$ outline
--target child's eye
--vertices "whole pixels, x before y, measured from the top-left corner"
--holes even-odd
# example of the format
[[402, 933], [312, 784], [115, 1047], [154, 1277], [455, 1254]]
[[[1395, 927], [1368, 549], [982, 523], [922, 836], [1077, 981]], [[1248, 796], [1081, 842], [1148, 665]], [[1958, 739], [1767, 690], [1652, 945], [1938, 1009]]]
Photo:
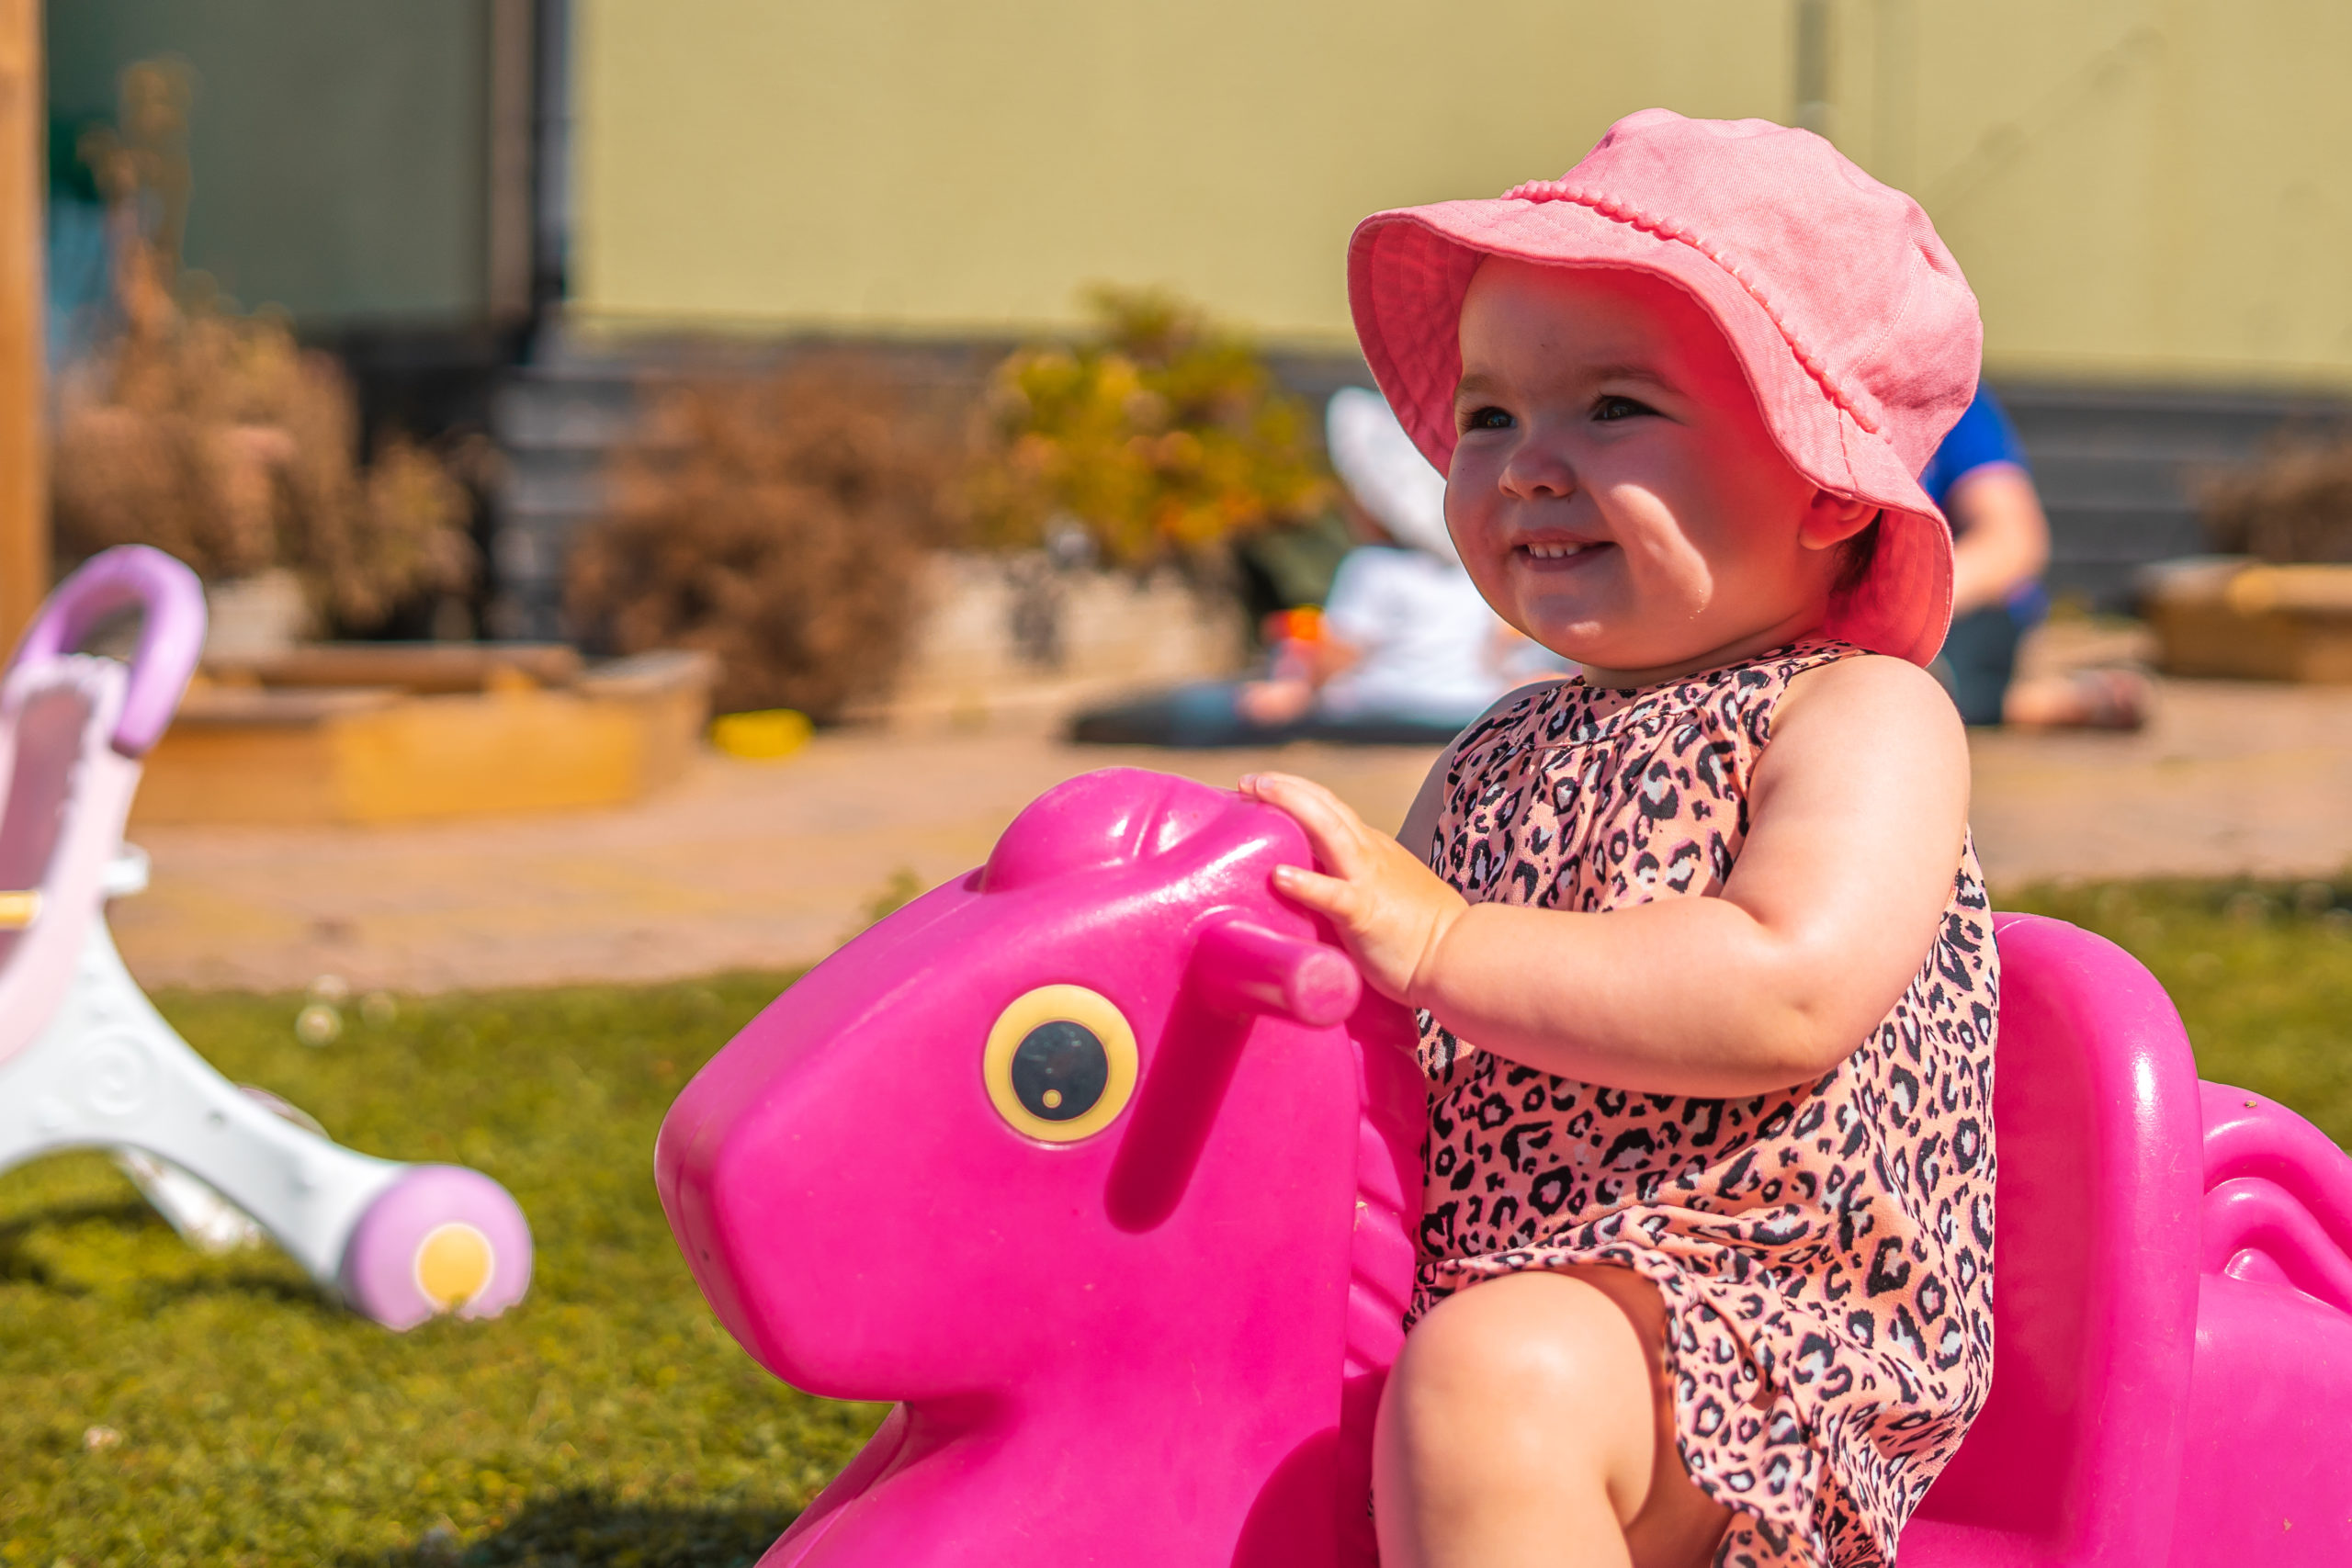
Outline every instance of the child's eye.
[[1482, 429], [1491, 430], [1510, 428], [1513, 423], [1512, 417], [1508, 412], [1497, 407], [1487, 406], [1479, 408], [1463, 416], [1461, 428], [1464, 432]]
[[1596, 401], [1592, 416], [1599, 422], [1612, 422], [1645, 414], [1653, 414], [1657, 412], [1647, 405], [1630, 398], [1615, 395], [1604, 395]]

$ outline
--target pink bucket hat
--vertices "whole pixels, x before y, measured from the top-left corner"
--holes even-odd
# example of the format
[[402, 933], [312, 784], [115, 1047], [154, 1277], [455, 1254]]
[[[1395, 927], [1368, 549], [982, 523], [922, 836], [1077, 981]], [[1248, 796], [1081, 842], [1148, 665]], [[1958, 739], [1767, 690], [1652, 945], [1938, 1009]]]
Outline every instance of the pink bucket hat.
[[1457, 326], [1465, 291], [1482, 256], [1501, 255], [1541, 264], [1640, 268], [1687, 289], [1718, 323], [1745, 370], [1767, 424], [1793, 468], [1821, 488], [1884, 509], [1869, 573], [1831, 608], [1829, 634], [1924, 665], [1935, 657], [1950, 624], [1952, 573], [1950, 526], [1916, 479], [1974, 393], [1983, 336], [1976, 302], [1957, 265], [1913, 199], [1873, 180], [1818, 136], [1762, 120], [1702, 121], [1653, 108], [1623, 118], [1561, 179], [1523, 184], [1498, 199], [1453, 201], [1376, 213], [1356, 227], [1348, 257], [1351, 308], [1362, 346], [1377, 381], [1417, 446], [1441, 472], [1449, 469], [1455, 441], [1453, 401], [1461, 370]]

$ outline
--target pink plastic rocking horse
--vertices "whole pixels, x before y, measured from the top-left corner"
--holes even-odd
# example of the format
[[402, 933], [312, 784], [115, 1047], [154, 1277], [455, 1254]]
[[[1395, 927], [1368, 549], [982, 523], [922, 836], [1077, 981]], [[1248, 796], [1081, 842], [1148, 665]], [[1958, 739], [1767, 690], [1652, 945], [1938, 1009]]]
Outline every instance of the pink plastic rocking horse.
[[[1346, 959], [1266, 888], [1271, 867], [1308, 858], [1289, 819], [1226, 793], [1148, 773], [1112, 769], [1052, 790], [1009, 827], [987, 865], [885, 919], [791, 987], [693, 1080], [662, 1128], [656, 1171], [666, 1212], [698, 1282], [730, 1332], [773, 1373], [813, 1393], [899, 1403], [872, 1440], [766, 1556], [768, 1565], [1102, 1564], [1136, 1568], [1367, 1568], [1376, 1560], [1367, 1514], [1370, 1424], [1409, 1286], [1423, 1095], [1403, 1010], [1364, 993]], [[1902, 1542], [1908, 1565], [2346, 1563], [2352, 1548], [2352, 1162], [2300, 1118], [2239, 1090], [2199, 1085], [2177, 1016], [2156, 983], [2120, 949], [2056, 921], [2013, 916], [2001, 923], [2005, 989], [1999, 1063], [1998, 1360], [1990, 1404]]]

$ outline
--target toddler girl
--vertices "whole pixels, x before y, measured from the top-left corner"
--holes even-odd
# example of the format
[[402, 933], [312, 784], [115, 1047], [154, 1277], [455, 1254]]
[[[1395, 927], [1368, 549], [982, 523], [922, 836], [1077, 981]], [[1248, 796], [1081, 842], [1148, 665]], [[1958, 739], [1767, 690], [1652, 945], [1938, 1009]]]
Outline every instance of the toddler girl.
[[1505, 698], [1454, 741], [1392, 842], [1313, 783], [1276, 773], [1243, 784], [1302, 822], [1328, 874], [1286, 869], [1282, 891], [1332, 919], [1376, 988], [1418, 1009], [1430, 1110], [1419, 1285], [1375, 1436], [1375, 1502], [1385, 1568], [1588, 1564], [1879, 1564], [1984, 1398], [1991, 1371], [1992, 1080], [1996, 964], [1984, 889], [1966, 833], [1968, 769], [1961, 722], [1926, 666], [1950, 619], [1951, 536], [1914, 477], [1972, 396], [1981, 341], [1973, 297], [1920, 210], [1806, 132], [1649, 111], [1621, 121], [1563, 180], [1367, 219], [1351, 247], [1352, 308], [1370, 366], [1419, 448], [1447, 477], [1448, 525], [1478, 587], [1504, 619], [1584, 671]]

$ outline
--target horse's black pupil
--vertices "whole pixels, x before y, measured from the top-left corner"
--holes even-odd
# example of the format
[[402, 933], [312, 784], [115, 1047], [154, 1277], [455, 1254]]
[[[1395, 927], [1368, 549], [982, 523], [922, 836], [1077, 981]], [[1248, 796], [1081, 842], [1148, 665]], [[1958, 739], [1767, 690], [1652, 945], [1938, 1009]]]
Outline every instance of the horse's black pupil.
[[1013, 1055], [1011, 1071], [1012, 1088], [1021, 1103], [1033, 1114], [1046, 1121], [1073, 1121], [1093, 1108], [1106, 1089], [1109, 1073], [1108, 1056], [1099, 1038], [1083, 1025], [1066, 1020], [1042, 1024], [1027, 1032]]

